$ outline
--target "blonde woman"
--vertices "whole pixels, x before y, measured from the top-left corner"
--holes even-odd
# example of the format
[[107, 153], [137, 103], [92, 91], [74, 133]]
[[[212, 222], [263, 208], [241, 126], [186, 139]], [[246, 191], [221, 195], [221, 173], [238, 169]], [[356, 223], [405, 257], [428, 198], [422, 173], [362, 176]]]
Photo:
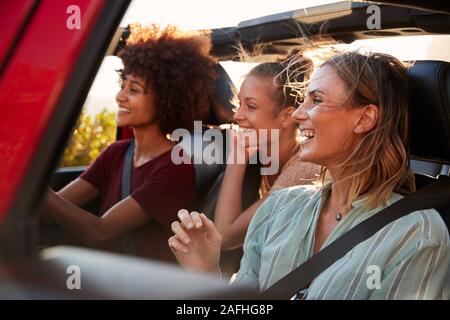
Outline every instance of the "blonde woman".
[[[265, 290], [323, 248], [361, 222], [402, 198], [401, 193], [414, 191], [414, 178], [409, 168], [409, 161], [405, 146], [408, 132], [408, 104], [406, 70], [403, 64], [394, 57], [383, 54], [365, 54], [350, 52], [337, 55], [323, 64], [312, 78], [304, 103], [294, 112], [293, 117], [300, 129], [309, 138], [301, 146], [299, 155], [302, 160], [312, 162], [327, 168], [332, 181], [319, 188], [292, 187], [273, 193], [258, 210], [249, 227], [244, 246], [244, 254], [235, 283], [250, 285], [260, 290]], [[446, 277], [450, 259], [450, 249], [448, 231], [440, 216], [434, 209], [414, 212], [388, 225], [367, 240], [357, 245], [343, 257], [319, 275], [299, 297], [310, 299], [449, 299], [450, 288]], [[219, 273], [220, 237], [213, 224], [203, 216], [191, 215], [181, 222], [182, 230], [169, 239], [169, 244], [178, 261], [187, 268]], [[367, 286], [369, 266], [379, 267], [381, 277], [379, 289], [372, 289]], [[197, 227], [188, 230], [184, 227], [192, 220], [198, 220]], [[179, 240], [181, 236], [189, 236], [190, 242], [187, 246]]]

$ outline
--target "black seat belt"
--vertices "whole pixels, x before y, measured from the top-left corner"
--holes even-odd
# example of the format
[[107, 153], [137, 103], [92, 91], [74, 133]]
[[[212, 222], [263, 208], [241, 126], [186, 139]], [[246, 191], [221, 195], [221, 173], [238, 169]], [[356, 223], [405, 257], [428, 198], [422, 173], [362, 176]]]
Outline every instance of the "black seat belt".
[[428, 186], [407, 196], [362, 222], [341, 236], [277, 282], [267, 289], [263, 294], [264, 298], [275, 299], [290, 299], [298, 292], [307, 288], [314, 279], [358, 244], [368, 239], [388, 224], [414, 211], [423, 210], [433, 208], [441, 212], [448, 211], [450, 204], [450, 178], [444, 176]]
[[[133, 163], [134, 147], [135, 144], [133, 139], [127, 149], [124, 162], [121, 185], [121, 199], [123, 200], [131, 194], [131, 175]], [[130, 232], [122, 236], [122, 252], [126, 254], [133, 255], [135, 254], [135, 238], [133, 232]]]

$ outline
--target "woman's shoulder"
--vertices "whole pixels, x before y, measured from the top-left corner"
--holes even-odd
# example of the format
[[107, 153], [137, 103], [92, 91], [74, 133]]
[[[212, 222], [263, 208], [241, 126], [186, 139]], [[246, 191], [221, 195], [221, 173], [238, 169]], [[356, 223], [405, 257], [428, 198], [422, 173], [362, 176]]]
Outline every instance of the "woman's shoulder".
[[412, 213], [400, 219], [398, 225], [400, 225], [404, 228], [412, 230], [413, 229], [417, 230], [415, 233], [417, 238], [425, 240], [429, 240], [433, 242], [440, 243], [445, 243], [449, 244], [449, 232], [445, 223], [439, 213], [434, 209], [428, 209], [424, 210], [419, 210]]
[[[179, 172], [195, 172], [195, 167], [189, 159], [189, 155], [182, 149], [176, 149], [179, 147], [175, 146], [170, 149], [164, 152], [158, 156], [154, 159], [156, 168], [158, 170], [170, 171]], [[177, 161], [180, 156], [182, 161]], [[173, 158], [177, 157], [177, 159]]]
[[123, 140], [119, 140], [114, 142], [104, 149], [104, 153], [116, 154], [121, 152], [125, 152], [128, 147], [132, 141], [132, 139], [125, 139]]
[[316, 193], [322, 189], [322, 186], [314, 184], [310, 185], [296, 185], [273, 191], [270, 193], [269, 198], [277, 198], [284, 197], [286, 200], [301, 197], [308, 197]]
[[120, 163], [124, 158], [126, 151], [128, 147], [131, 142], [131, 138], [126, 140], [121, 140], [114, 142], [102, 150], [99, 156], [97, 157], [96, 162], [102, 163], [105, 166], [109, 166]]
[[321, 167], [318, 165], [312, 163], [304, 162], [301, 160], [298, 154], [295, 154], [284, 166], [279, 176], [270, 190], [277, 190], [288, 187], [302, 185], [309, 185], [314, 184], [318, 177], [320, 173]]
[[[448, 246], [450, 245], [448, 228], [439, 213], [439, 212], [434, 209], [427, 209], [414, 211], [390, 223], [377, 232], [378, 235], [385, 233], [389, 235], [389, 243], [405, 245], [405, 241], [417, 247], [428, 246]], [[394, 192], [387, 204], [391, 205], [404, 197]]]
[[[382, 228], [377, 233], [377, 235], [386, 233], [393, 242], [398, 241], [401, 243], [406, 239], [417, 244], [430, 243], [448, 243], [449, 236], [447, 227], [440, 215], [439, 212], [434, 209], [426, 209], [424, 210], [417, 210], [405, 215], [400, 218], [393, 221]], [[390, 206], [403, 199], [404, 196], [394, 192], [393, 191], [386, 205]], [[373, 211], [368, 215], [360, 215], [360, 219], [357, 218], [352, 226], [359, 223], [375, 214], [383, 210], [384, 206]], [[364, 202], [364, 199], [358, 201]]]

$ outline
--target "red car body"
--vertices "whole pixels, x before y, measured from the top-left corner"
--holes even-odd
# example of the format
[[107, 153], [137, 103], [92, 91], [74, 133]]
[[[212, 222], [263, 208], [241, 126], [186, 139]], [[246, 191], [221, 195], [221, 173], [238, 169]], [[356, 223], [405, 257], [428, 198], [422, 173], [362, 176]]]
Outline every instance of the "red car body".
[[[0, 4], [0, 13], [7, 18], [3, 22], [6, 28], [0, 28], [0, 55], [2, 62], [0, 82], [0, 100], [3, 115], [0, 119], [0, 153], [3, 157], [0, 167], [0, 224], [5, 217], [30, 166], [40, 141], [53, 116], [62, 92], [100, 12], [105, 5], [105, 1], [99, 0], [59, 1], [46, 1], [20, 0], [18, 1], [5, 1]], [[81, 28], [72, 30], [67, 27], [66, 21], [70, 16], [66, 9], [75, 2], [81, 13]]]

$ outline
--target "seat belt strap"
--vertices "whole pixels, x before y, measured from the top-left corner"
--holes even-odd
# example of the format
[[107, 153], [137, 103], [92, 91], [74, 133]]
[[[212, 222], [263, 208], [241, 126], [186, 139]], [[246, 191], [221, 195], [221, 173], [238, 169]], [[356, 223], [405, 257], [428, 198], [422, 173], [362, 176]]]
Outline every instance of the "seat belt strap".
[[[129, 145], [125, 157], [121, 185], [121, 199], [123, 200], [131, 194], [131, 176], [133, 163], [134, 147], [134, 138]], [[130, 232], [122, 236], [122, 252], [126, 254], [133, 255], [135, 254], [135, 238], [133, 232]]]
[[433, 208], [438, 209], [443, 208], [447, 209], [450, 205], [450, 178], [446, 177], [442, 177], [435, 182], [424, 188], [407, 196], [362, 222], [341, 236], [270, 287], [263, 294], [263, 296], [272, 299], [290, 299], [298, 292], [307, 288], [314, 279], [358, 244], [368, 239], [388, 224], [406, 215], [415, 211]]

